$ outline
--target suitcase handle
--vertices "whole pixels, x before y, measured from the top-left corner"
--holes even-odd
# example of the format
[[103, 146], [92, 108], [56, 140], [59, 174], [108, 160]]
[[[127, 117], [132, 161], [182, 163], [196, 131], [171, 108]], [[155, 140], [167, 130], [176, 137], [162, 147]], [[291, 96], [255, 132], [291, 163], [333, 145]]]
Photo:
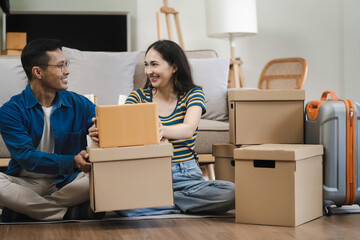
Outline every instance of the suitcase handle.
[[[315, 120], [318, 116], [319, 110], [321, 105], [326, 101], [338, 101], [338, 99], [335, 93], [336, 92], [334, 92], [330, 90], [326, 90], [328, 91], [324, 91], [321, 97], [321, 100], [316, 100], [312, 101], [307, 105], [306, 109], [307, 115], [311, 120]], [[330, 93], [331, 98], [329, 99], [327, 98]]]
[[311, 120], [315, 120], [318, 116], [319, 111], [320, 107], [324, 102], [325, 101], [315, 100], [313, 101], [312, 101], [307, 105], [306, 110], [307, 115]]
[[[324, 91], [321, 97], [321, 100], [326, 101], [326, 100], [337, 101], [338, 99], [335, 93], [336, 92], [334, 92], [330, 90], [326, 90], [328, 91]], [[331, 99], [327, 99], [328, 95], [329, 93], [331, 97]]]

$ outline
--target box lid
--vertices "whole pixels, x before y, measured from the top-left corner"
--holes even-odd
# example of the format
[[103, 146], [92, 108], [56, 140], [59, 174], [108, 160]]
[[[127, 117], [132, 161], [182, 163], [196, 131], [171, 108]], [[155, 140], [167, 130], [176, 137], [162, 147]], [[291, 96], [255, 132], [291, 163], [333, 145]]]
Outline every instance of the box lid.
[[280, 100], [305, 100], [305, 90], [293, 89], [271, 89], [267, 90], [251, 89], [241, 88], [238, 88], [234, 89], [229, 89], [228, 92], [228, 100], [231, 101], [258, 101], [271, 100], [275, 101]]
[[245, 148], [234, 149], [234, 160], [247, 160], [251, 159], [256, 160], [271, 160], [290, 161], [294, 161], [304, 159], [323, 154], [323, 145], [305, 144], [265, 144], [261, 145], [249, 146]]
[[139, 159], [159, 157], [173, 156], [173, 148], [171, 143], [161, 143], [159, 144], [145, 145], [141, 146], [119, 147], [106, 148], [94, 147], [87, 147], [87, 151], [89, 154], [89, 162], [101, 162], [117, 160], [126, 160]]

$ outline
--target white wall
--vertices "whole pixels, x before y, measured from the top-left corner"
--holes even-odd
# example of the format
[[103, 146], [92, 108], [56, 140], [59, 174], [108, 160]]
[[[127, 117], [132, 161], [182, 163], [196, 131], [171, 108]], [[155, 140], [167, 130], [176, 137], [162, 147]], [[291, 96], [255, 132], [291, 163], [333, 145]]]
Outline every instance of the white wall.
[[360, 1], [356, 0], [345, 0], [344, 3], [344, 45], [343, 49], [344, 53], [344, 81], [343, 81], [345, 94], [346, 98], [349, 98], [358, 101], [360, 104]]
[[256, 86], [259, 74], [266, 63], [271, 59], [281, 57], [302, 57], [308, 61], [309, 68], [307, 80], [304, 86], [307, 100], [319, 99], [323, 90], [334, 90], [340, 97], [344, 94], [343, 89], [340, 84], [339, 80], [343, 78], [343, 16], [342, 7], [343, 1], [339, 0], [295, 0], [291, 1], [285, 0], [258, 0], [258, 28], [259, 33], [253, 39], [239, 40], [245, 43], [240, 45], [244, 48], [244, 59], [249, 67], [244, 66], [245, 75], [249, 81], [249, 85]]
[[[183, 36], [184, 44], [186, 50], [203, 49], [216, 49], [220, 56], [229, 56], [229, 44], [227, 40], [215, 39], [208, 38], [206, 35], [205, 8], [205, 4], [204, 0], [168, 0], [169, 7], [173, 8], [179, 12], [179, 18], [181, 30]], [[156, 12], [158, 12], [163, 5], [163, 0], [137, 0], [138, 9], [137, 10], [138, 14], [137, 27], [137, 36], [136, 45], [138, 50], [145, 50], [152, 43], [157, 40], [157, 31]], [[162, 22], [163, 34], [166, 39], [168, 35], [166, 27], [165, 14], [162, 14]], [[173, 17], [171, 17], [172, 28], [174, 37], [177, 42], [177, 35]]]
[[[256, 87], [262, 68], [270, 59], [282, 57], [303, 57], [308, 61], [309, 69], [307, 81], [304, 87], [306, 91], [307, 101], [320, 98], [321, 94], [324, 90], [333, 90], [341, 97], [357, 97], [352, 88], [354, 84], [352, 79], [357, 71], [359, 64], [359, 42], [360, 30], [359, 9], [360, 1], [356, 0], [290, 0], [257, 0], [258, 26], [258, 35], [236, 39], [237, 49], [237, 56], [241, 57], [244, 62], [243, 69], [247, 86]], [[169, 6], [180, 12], [180, 23], [183, 34], [185, 49], [214, 49], [218, 52], [220, 57], [230, 57], [228, 40], [214, 39], [206, 37], [205, 6], [205, 0], [169, 0]], [[155, 13], [163, 4], [163, 0], [138, 0], [138, 11], [136, 48], [143, 50], [152, 42], [157, 40], [157, 34]], [[352, 38], [354, 31], [356, 38]], [[353, 61], [357, 59], [357, 65]]]

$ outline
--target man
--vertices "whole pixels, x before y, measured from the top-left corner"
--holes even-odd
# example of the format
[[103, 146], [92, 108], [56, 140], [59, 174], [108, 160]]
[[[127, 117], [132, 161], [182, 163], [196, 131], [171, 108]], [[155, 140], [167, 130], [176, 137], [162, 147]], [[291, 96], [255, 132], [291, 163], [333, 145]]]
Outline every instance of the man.
[[37, 39], [29, 43], [22, 51], [21, 62], [29, 81], [24, 91], [13, 97], [0, 108], [0, 130], [4, 141], [11, 155], [11, 160], [6, 173], [0, 173], [0, 207], [3, 207], [2, 216], [2, 222], [22, 220], [26, 217], [44, 221], [72, 219], [102, 218], [104, 214], [94, 214], [89, 207], [89, 174], [91, 167], [90, 163], [86, 161], [88, 155], [86, 151], [86, 136], [89, 127], [93, 124], [92, 119], [95, 115], [95, 105], [82, 96], [67, 90], [67, 78], [69, 74], [69, 62], [62, 53], [60, 41], [52, 39]]

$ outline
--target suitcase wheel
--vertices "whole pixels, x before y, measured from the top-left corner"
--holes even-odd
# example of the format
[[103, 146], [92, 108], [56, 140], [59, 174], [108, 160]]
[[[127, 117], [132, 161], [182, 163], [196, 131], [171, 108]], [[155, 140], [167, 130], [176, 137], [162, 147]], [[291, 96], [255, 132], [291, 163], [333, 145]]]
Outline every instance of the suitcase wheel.
[[324, 206], [324, 211], [325, 215], [330, 216], [332, 215], [332, 210], [331, 206]]

